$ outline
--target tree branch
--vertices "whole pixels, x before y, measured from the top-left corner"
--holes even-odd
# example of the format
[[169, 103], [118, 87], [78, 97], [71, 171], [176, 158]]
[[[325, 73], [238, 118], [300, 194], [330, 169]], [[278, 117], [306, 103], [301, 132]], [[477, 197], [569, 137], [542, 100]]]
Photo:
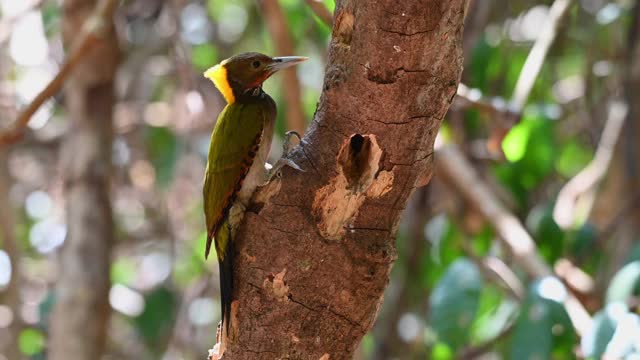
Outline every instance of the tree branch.
[[[460, 152], [452, 145], [438, 150], [438, 159], [436, 163], [439, 173], [448, 180], [447, 184], [451, 186], [470, 204], [479, 211], [482, 215], [495, 229], [502, 244], [512, 255], [515, 262], [519, 265], [533, 278], [539, 278], [553, 275], [552, 270], [539, 255], [535, 243], [524, 227], [516, 217], [509, 213], [484, 183], [480, 182], [478, 175]], [[591, 317], [582, 304], [570, 293], [565, 300], [565, 308], [578, 334], [583, 335], [591, 326]]]
[[[578, 216], [589, 215], [595, 199], [595, 195], [591, 191], [603, 180], [606, 175], [613, 157], [614, 151], [619, 138], [627, 115], [628, 109], [626, 105], [618, 101], [613, 101], [609, 107], [609, 114], [599, 143], [593, 160], [582, 170], [568, 182], [563, 186], [558, 195], [556, 203], [553, 210], [553, 217], [556, 223], [561, 227], [566, 229], [574, 225], [575, 221]], [[585, 194], [590, 194], [583, 204], [584, 208], [578, 210], [579, 200]]]
[[530, 94], [542, 68], [547, 55], [557, 36], [560, 27], [564, 19], [568, 14], [574, 0], [555, 0], [549, 11], [547, 22], [541, 27], [541, 31], [526, 59], [525, 63], [516, 84], [510, 108], [515, 112], [520, 113], [526, 104]]
[[101, 0], [96, 7], [94, 12], [82, 26], [79, 36], [74, 42], [66, 61], [62, 66], [58, 73], [36, 97], [22, 111], [11, 127], [0, 132], [0, 147], [6, 145], [16, 142], [23, 136], [24, 130], [28, 124], [31, 118], [42, 105], [51, 97], [57, 94], [61, 89], [65, 82], [72, 73], [74, 69], [91, 51], [95, 46], [99, 44], [105, 30], [105, 24], [112, 18], [118, 3], [118, 0]]
[[110, 200], [112, 137], [113, 131], [112, 118], [115, 99], [114, 80], [120, 57], [119, 48], [112, 16], [117, 0], [102, 0], [96, 4], [96, 0], [65, 0], [62, 27], [65, 44], [77, 43], [77, 37], [90, 38], [87, 53], [78, 59], [65, 90], [65, 102], [71, 127], [65, 138], [60, 157], [62, 179], [65, 193], [66, 221], [68, 233], [60, 253], [59, 279], [56, 285], [56, 300], [50, 320], [50, 338], [47, 355], [50, 360], [92, 360], [102, 358], [107, 339], [108, 320], [110, 316], [109, 295], [110, 284], [109, 273], [112, 249], [114, 242], [114, 224]]
[[305, 1], [309, 7], [318, 18], [322, 20], [327, 26], [332, 26], [333, 20], [333, 15], [329, 9], [325, 5], [321, 0], [305, 0]]
[[[290, 68], [282, 71], [283, 72], [281, 84], [286, 105], [286, 115], [285, 117], [288, 129], [296, 132], [302, 135], [306, 127], [306, 125], [303, 108], [300, 83], [296, 73], [296, 68]], [[279, 55], [294, 55], [294, 43], [288, 28], [286, 19], [278, 0], [258, 0], [264, 14], [267, 26]]]
[[396, 253], [394, 241], [399, 219], [408, 197], [422, 174], [431, 173], [432, 149], [438, 128], [455, 94], [462, 67], [462, 35], [465, 0], [411, 0], [400, 2], [389, 0], [338, 1], [322, 95], [314, 120], [301, 143], [290, 152], [289, 158], [303, 168], [305, 173], [284, 167], [282, 174], [257, 192], [236, 237], [235, 292], [233, 296], [230, 337], [224, 340], [224, 359], [271, 358], [351, 359], [356, 347], [375, 319]]

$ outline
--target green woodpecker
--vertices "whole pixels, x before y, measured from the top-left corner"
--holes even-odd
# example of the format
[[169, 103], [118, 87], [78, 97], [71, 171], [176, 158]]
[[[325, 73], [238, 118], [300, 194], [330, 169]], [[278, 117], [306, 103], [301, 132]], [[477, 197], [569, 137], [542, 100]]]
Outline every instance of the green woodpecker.
[[221, 62], [206, 71], [203, 75], [211, 80], [224, 97], [227, 104], [218, 117], [211, 137], [203, 189], [207, 236], [205, 259], [209, 254], [212, 242], [214, 242], [219, 262], [222, 316], [222, 325], [229, 331], [233, 284], [234, 243], [233, 238], [250, 199], [257, 186], [262, 185], [266, 179], [265, 163], [268, 157], [273, 135], [276, 112], [276, 107], [272, 98], [262, 90], [262, 83], [277, 71], [299, 63], [307, 59], [306, 57], [271, 57], [258, 53], [251, 52], [237, 55]]

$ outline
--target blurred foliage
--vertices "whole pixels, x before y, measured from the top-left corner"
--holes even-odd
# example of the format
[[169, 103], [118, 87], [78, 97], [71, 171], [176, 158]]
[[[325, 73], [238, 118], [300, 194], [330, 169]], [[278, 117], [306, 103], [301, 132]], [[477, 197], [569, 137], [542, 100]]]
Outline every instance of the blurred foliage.
[[[459, 109], [448, 116], [439, 137], [445, 142], [457, 142], [533, 237], [550, 269], [561, 260], [569, 260], [596, 284], [584, 297], [594, 318], [594, 327], [579, 339], [562, 305], [568, 287], [554, 278], [530, 279], [498, 243], [493, 229], [436, 178], [426, 207], [419, 207], [402, 223], [396, 243], [400, 255], [394, 266], [384, 305], [374, 329], [364, 337], [358, 354], [365, 359], [452, 359], [467, 353], [485, 354], [491, 359], [562, 359], [640, 356], [640, 320], [637, 303], [640, 296], [640, 244], [618, 260], [606, 243], [618, 241], [616, 231], [603, 233], [603, 220], [585, 216], [567, 230], [554, 221], [553, 210], [559, 189], [592, 160], [605, 122], [607, 102], [621, 89], [632, 1], [577, 0], [546, 60], [520, 120], [499, 143], [504, 159], [488, 154], [486, 144], [500, 125], [494, 117], [474, 108]], [[124, 0], [116, 21], [125, 56], [118, 78], [114, 125], [112, 204], [117, 223], [117, 244], [110, 273], [113, 286], [109, 300], [114, 309], [108, 342], [110, 359], [200, 359], [213, 342], [219, 315], [216, 262], [203, 260], [205, 239], [201, 207], [201, 184], [210, 133], [217, 114], [223, 106], [222, 98], [202, 76], [203, 70], [236, 53], [251, 50], [274, 54], [274, 45], [256, 1], [207, 0], [176, 2]], [[37, 115], [24, 142], [9, 153], [5, 166], [11, 178], [10, 203], [0, 205], [14, 210], [14, 229], [20, 256], [20, 311], [15, 313], [4, 302], [9, 261], [0, 264], [0, 337], [13, 329], [12, 320], [20, 323], [16, 346], [25, 359], [45, 359], [49, 312], [53, 302], [59, 248], [66, 237], [63, 185], [60, 180], [59, 149], [69, 125], [61, 94]], [[527, 57], [552, 4], [552, 0], [476, 1], [487, 13], [476, 9], [468, 15], [478, 21], [465, 29], [470, 44], [465, 51], [464, 83], [499, 107], [507, 107]], [[0, 34], [2, 80], [0, 125], [10, 122], [16, 106], [23, 106], [56, 73], [64, 53], [60, 38], [61, 14], [59, 1], [47, 0], [25, 14], [18, 0], [0, 0], [3, 26], [8, 23], [12, 30]], [[301, 0], [280, 0], [297, 53], [312, 58], [299, 69], [305, 115], [311, 120], [320, 94], [331, 31]], [[516, 297], [481, 266], [488, 255], [503, 260], [526, 290], [522, 299]], [[275, 77], [264, 85], [280, 108], [272, 157], [276, 160], [286, 126], [281, 78]], [[626, 199], [607, 199], [595, 205], [622, 211]], [[6, 258], [6, 247], [0, 241], [0, 260]], [[422, 219], [415, 233], [410, 218]], [[8, 345], [0, 339], [0, 358]], [[333, 11], [333, 0], [322, 0]]]

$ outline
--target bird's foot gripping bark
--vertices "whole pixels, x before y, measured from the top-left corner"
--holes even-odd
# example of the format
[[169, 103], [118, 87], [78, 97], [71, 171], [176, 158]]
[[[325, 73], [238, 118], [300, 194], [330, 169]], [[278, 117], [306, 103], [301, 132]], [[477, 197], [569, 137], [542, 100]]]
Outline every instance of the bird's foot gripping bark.
[[267, 182], [270, 182], [274, 176], [280, 177], [281, 173], [280, 171], [284, 166], [288, 166], [298, 171], [305, 172], [301, 167], [292, 160], [288, 158], [288, 154], [291, 149], [291, 139], [293, 136], [297, 137], [300, 142], [301, 138], [300, 134], [295, 131], [288, 131], [285, 135], [285, 139], [283, 145], [283, 153], [281, 158], [280, 158], [269, 172]]

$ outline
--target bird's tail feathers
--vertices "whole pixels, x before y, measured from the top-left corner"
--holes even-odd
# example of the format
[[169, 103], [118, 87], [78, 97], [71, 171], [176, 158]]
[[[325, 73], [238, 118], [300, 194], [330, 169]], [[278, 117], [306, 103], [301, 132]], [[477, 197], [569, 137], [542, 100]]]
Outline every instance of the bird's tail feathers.
[[220, 243], [227, 243], [222, 254], [218, 253], [221, 299], [221, 313], [223, 329], [227, 331], [227, 337], [229, 334], [231, 308], [233, 288], [233, 269], [235, 253], [233, 243], [231, 240], [231, 227], [227, 220], [220, 229], [216, 241], [225, 240]]

